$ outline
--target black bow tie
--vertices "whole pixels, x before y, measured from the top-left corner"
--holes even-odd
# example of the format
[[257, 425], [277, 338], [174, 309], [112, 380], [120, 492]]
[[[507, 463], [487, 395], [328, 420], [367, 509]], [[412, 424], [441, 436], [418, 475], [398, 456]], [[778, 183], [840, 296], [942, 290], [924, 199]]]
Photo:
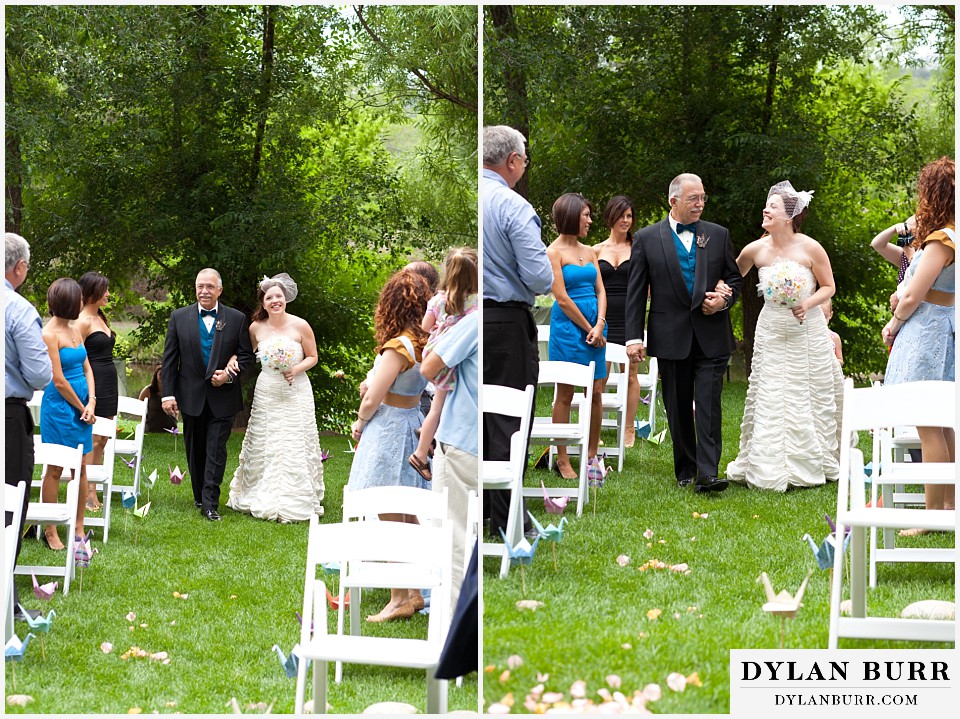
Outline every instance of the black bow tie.
[[696, 234], [696, 223], [690, 224], [686, 224], [677, 223], [676, 228], [676, 233], [679, 235], [686, 231]]
[[200, 309], [200, 316], [203, 317], [210, 316], [216, 318], [217, 314], [217, 310], [215, 309], [208, 310], [204, 309]]

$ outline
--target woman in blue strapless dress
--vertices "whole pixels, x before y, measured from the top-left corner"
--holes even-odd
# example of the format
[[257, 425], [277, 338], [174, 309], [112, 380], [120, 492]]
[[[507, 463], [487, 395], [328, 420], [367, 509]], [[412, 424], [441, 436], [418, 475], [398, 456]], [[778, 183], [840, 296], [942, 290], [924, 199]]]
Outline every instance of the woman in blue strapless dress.
[[[592, 223], [590, 203], [580, 193], [566, 193], [553, 204], [552, 216], [559, 234], [546, 251], [555, 275], [552, 290], [556, 301], [551, 312], [549, 359], [587, 365], [593, 360], [595, 367], [590, 435], [588, 445], [588, 463], [598, 465], [597, 454], [602, 416], [602, 383], [607, 374], [605, 358], [606, 330], [606, 298], [595, 250], [579, 241], [586, 236]], [[558, 384], [552, 417], [554, 422], [569, 423], [574, 386]], [[576, 479], [578, 475], [572, 468], [565, 446], [558, 446], [557, 465], [560, 474], [567, 479]]]
[[[357, 443], [347, 487], [349, 491], [382, 486], [403, 486], [430, 491], [430, 485], [407, 460], [417, 447], [416, 431], [422, 423], [419, 401], [428, 381], [419, 372], [422, 354], [429, 333], [420, 326], [431, 294], [426, 279], [410, 271], [401, 270], [388, 281], [381, 291], [374, 317], [375, 339], [380, 357], [360, 404], [351, 432]], [[389, 602], [377, 614], [368, 616], [367, 621], [376, 623], [410, 618], [425, 605], [419, 589], [392, 588]], [[416, 516], [400, 514], [382, 514], [380, 520], [417, 522]]]
[[[95, 421], [96, 396], [92, 370], [78, 330], [70, 322], [78, 318], [81, 307], [81, 289], [75, 281], [69, 278], [60, 278], [50, 285], [47, 292], [47, 302], [52, 318], [43, 329], [42, 335], [51, 359], [54, 378], [44, 391], [40, 414], [41, 437], [43, 442], [74, 447], [82, 444], [84, 457], [79, 478], [74, 477], [69, 481], [80, 481], [74, 543], [82, 541], [84, 533], [85, 498], [88, 492], [85, 465], [89, 463], [93, 446], [92, 426]], [[44, 502], [57, 503], [62, 467], [48, 466], [42, 480], [41, 493]], [[44, 538], [50, 549], [61, 550], [65, 548], [57, 533], [56, 526], [52, 525], [44, 529]]]

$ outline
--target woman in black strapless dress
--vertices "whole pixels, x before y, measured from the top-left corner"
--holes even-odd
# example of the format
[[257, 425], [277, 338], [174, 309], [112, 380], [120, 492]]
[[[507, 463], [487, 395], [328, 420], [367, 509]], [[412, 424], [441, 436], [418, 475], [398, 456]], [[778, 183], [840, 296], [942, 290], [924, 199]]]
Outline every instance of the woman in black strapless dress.
[[[118, 379], [113, 360], [113, 351], [117, 336], [111, 329], [102, 308], [109, 303], [109, 280], [98, 272], [88, 272], [79, 279], [82, 294], [83, 308], [77, 321], [93, 374], [97, 397], [96, 416], [113, 419], [117, 414], [118, 400]], [[92, 464], [102, 464], [107, 438], [94, 435]], [[86, 504], [89, 510], [98, 510], [101, 506], [96, 493], [95, 485], [90, 484]]]
[[[632, 248], [633, 203], [626, 196], [615, 196], [606, 205], [602, 218], [610, 230], [609, 238], [595, 246], [599, 258], [598, 262], [607, 298], [607, 341], [624, 345], [627, 339], [625, 335], [625, 318], [627, 286]], [[635, 443], [635, 431], [634, 420], [639, 402], [640, 387], [637, 377], [638, 363], [630, 362], [628, 375], [627, 414], [628, 420], [625, 438], [625, 447], [632, 447]]]

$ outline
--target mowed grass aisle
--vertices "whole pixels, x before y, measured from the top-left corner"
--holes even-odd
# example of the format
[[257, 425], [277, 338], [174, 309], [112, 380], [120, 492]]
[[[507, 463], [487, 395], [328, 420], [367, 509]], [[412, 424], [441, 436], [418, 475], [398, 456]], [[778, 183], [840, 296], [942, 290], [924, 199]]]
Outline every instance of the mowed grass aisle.
[[[235, 432], [229, 443], [227, 471], [222, 490], [219, 523], [206, 521], [194, 507], [189, 475], [180, 486], [171, 485], [167, 465], [186, 467], [182, 438], [178, 438], [176, 454], [172, 435], [147, 435], [143, 474], [157, 467], [160, 478], [150, 494], [151, 510], [142, 522], [121, 507], [119, 495], [114, 500], [109, 541], [104, 545], [96, 528], [94, 546], [101, 550], [83, 576], [82, 593], [79, 572], [66, 598], [59, 589], [50, 602], [34, 598], [29, 577], [16, 577], [20, 595], [26, 607], [57, 611], [51, 631], [45, 638], [46, 659], [42, 658], [39, 637], [31, 641], [23, 661], [16, 664], [16, 690], [13, 686], [12, 663], [6, 663], [6, 694], [29, 694], [34, 700], [23, 709], [6, 706], [6, 712], [124, 714], [134, 708], [146, 713], [229, 713], [231, 697], [247, 712], [263, 711], [271, 703], [274, 714], [294, 711], [295, 679], [287, 678], [271, 646], [278, 644], [286, 655], [300, 638], [295, 612], [301, 611], [308, 524], [280, 524], [258, 520], [225, 507], [243, 436]], [[371, 704], [383, 701], [401, 701], [425, 708], [425, 676], [420, 671], [347, 664], [343, 684], [330, 684], [328, 699], [334, 713], [358, 713]], [[352, 460], [345, 437], [321, 437], [321, 446], [333, 454], [325, 464], [325, 522], [340, 522], [342, 494]], [[364, 634], [424, 636], [427, 617], [417, 615], [410, 622], [363, 626]], [[450, 682], [449, 708], [477, 710], [477, 674], [469, 675], [460, 689]], [[22, 564], [52, 563], [53, 553], [35, 539], [27, 538], [21, 556]], [[387, 590], [365, 593], [361, 614], [375, 613], [389, 599]], [[151, 654], [166, 651], [171, 662], [121, 656], [135, 645]], [[130, 484], [131, 470], [118, 461], [117, 482]], [[21, 639], [29, 631], [26, 622], [15, 623]], [[104, 641], [114, 645], [110, 654], [100, 651]], [[327, 585], [336, 593], [336, 578], [328, 576]], [[335, 614], [328, 625], [336, 632]], [[142, 489], [141, 505], [148, 500]]]
[[[809, 570], [813, 570], [797, 619], [787, 621], [785, 646], [789, 648], [826, 648], [828, 638], [829, 572], [819, 570], [803, 534], [811, 533], [818, 545], [829, 531], [823, 514], [835, 515], [837, 484], [779, 494], [732, 486], [719, 496], [701, 495], [675, 486], [669, 437], [658, 447], [640, 441], [628, 452], [623, 473], [610, 472], [595, 504], [586, 504], [582, 517], [576, 517], [573, 499], [564, 512], [569, 521], [556, 551], [559, 571], [554, 572], [551, 543], [540, 541], [532, 565], [524, 567], [526, 593], [517, 566], [504, 581], [498, 578], [499, 561], [488, 557], [484, 564], [484, 707], [508, 697], [513, 713], [525, 713], [524, 702], [531, 689], [542, 682], [545, 692], [562, 692], [569, 702], [571, 685], [578, 680], [586, 681], [586, 696], [598, 702], [597, 690], [609, 687], [606, 676], [619, 675], [626, 697], [650, 683], [660, 684], [664, 697], [648, 706], [654, 713], [726, 713], [729, 709], [729, 649], [779, 647], [779, 621], [760, 610], [766, 598], [757, 577], [766, 570], [776, 591], [795, 593]], [[953, 599], [953, 564], [880, 565], [878, 587], [868, 593], [868, 608], [894, 613], [916, 599]], [[746, 383], [742, 379], [723, 386], [724, 444], [720, 473], [737, 454]], [[949, 645], [843, 640], [842, 647], [953, 647]], [[688, 685], [682, 693], [668, 689], [667, 676], [676, 672], [688, 677], [696, 672], [703, 686]], [[536, 469], [528, 473], [527, 486], [561, 483], [559, 475]], [[898, 541], [923, 546], [953, 546], [953, 534]], [[544, 511], [542, 499], [527, 499], [527, 507], [545, 525], [559, 518]], [[669, 565], [688, 564], [689, 573], [642, 567], [654, 559]], [[540, 600], [545, 605], [535, 611], [517, 609], [518, 599]], [[539, 413], [545, 413], [549, 399], [539, 393]], [[619, 566], [618, 555], [629, 555], [629, 565]], [[667, 427], [661, 409], [658, 428]], [[869, 450], [868, 438], [861, 437], [861, 447]]]

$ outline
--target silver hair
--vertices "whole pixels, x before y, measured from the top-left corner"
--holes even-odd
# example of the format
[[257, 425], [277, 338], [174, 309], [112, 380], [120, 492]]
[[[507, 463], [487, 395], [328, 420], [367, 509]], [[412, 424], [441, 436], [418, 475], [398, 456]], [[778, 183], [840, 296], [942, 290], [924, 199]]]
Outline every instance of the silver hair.
[[523, 156], [525, 139], [522, 133], [511, 127], [504, 125], [488, 126], [483, 128], [483, 162], [484, 166], [497, 167], [503, 165], [511, 153], [516, 153]]
[[668, 191], [668, 199], [679, 198], [682, 184], [688, 182], [697, 182], [702, 184], [702, 181], [700, 177], [691, 173], [682, 173], [671, 181]]
[[286, 273], [280, 273], [271, 278], [264, 276], [263, 280], [260, 281], [259, 286], [260, 290], [265, 293], [271, 288], [275, 286], [280, 287], [287, 303], [294, 301], [298, 294], [298, 287], [294, 280]]
[[20, 260], [29, 263], [30, 253], [29, 243], [20, 235], [8, 232], [5, 235], [5, 273], [12, 271]]
[[207, 273], [211, 273], [215, 275], [217, 279], [217, 286], [222, 289], [223, 285], [222, 278], [220, 274], [216, 269], [210, 268], [204, 268], [199, 271], [197, 275], [197, 280], [201, 274]]

